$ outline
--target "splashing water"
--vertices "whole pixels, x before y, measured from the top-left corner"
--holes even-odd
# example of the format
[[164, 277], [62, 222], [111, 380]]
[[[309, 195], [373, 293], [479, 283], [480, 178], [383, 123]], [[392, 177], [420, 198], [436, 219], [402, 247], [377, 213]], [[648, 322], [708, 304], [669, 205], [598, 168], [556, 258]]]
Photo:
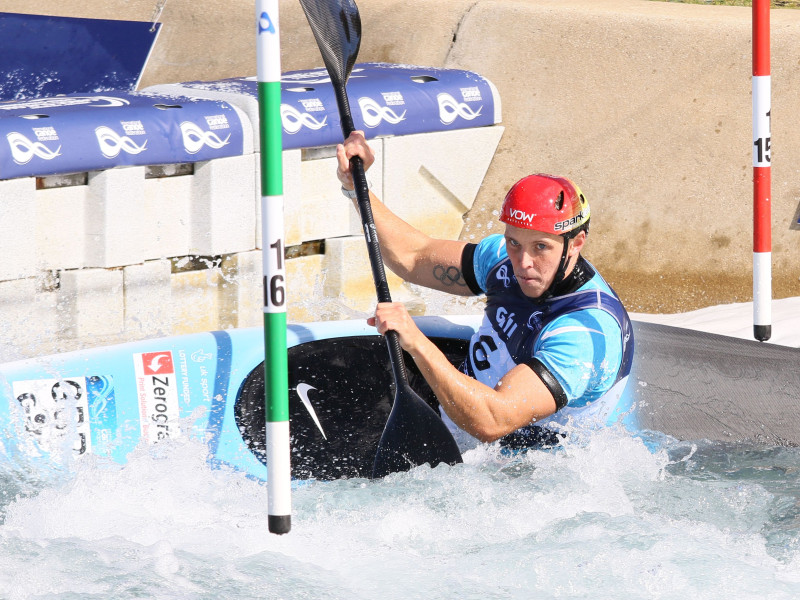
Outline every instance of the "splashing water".
[[61, 474], [3, 473], [0, 477], [0, 595], [5, 598], [409, 598], [745, 598], [794, 598], [800, 591], [800, 563], [798, 559], [798, 449], [692, 445], [665, 439], [644, 439], [610, 428], [558, 450], [508, 457], [485, 445], [466, 453], [464, 465], [419, 468], [378, 481], [358, 479], [300, 485], [294, 491], [293, 532], [281, 537], [267, 534], [267, 487], [234, 472], [207, 467], [204, 445], [181, 439], [136, 451], [125, 466], [83, 459]]
[[[569, 442], [563, 448], [509, 457], [484, 444], [466, 453], [464, 465], [419, 468], [378, 481], [359, 479], [301, 484], [294, 489], [292, 532], [281, 537], [267, 533], [267, 487], [234, 471], [209, 467], [205, 445], [182, 438], [135, 450], [124, 467], [89, 456], [52, 471], [33, 464], [0, 463], [0, 599], [146, 599], [441, 599], [620, 598], [787, 599], [800, 597], [800, 449], [681, 442], [657, 436], [637, 436], [613, 427]], [[482, 303], [429, 293], [422, 296], [427, 314], [479, 313]], [[338, 299], [330, 300], [330, 312], [349, 311], [348, 317], [367, 316]]]

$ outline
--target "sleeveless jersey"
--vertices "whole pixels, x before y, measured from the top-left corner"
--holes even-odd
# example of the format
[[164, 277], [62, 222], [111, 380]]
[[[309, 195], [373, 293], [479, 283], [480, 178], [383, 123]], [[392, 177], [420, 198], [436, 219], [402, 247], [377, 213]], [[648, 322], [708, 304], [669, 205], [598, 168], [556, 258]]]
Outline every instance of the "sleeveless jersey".
[[476, 246], [471, 260], [462, 265], [467, 280], [474, 291], [486, 293], [487, 303], [482, 324], [470, 341], [469, 353], [461, 369], [466, 373], [493, 389], [505, 373], [520, 364], [529, 363], [554, 395], [558, 408], [555, 414], [510, 435], [517, 444], [521, 438], [541, 436], [541, 426], [555, 429], [569, 421], [604, 423], [617, 404], [631, 368], [633, 356], [633, 335], [630, 320], [618, 296], [586, 260], [579, 258], [589, 278], [573, 291], [540, 302], [526, 297], [517, 283], [502, 234], [487, 237]]

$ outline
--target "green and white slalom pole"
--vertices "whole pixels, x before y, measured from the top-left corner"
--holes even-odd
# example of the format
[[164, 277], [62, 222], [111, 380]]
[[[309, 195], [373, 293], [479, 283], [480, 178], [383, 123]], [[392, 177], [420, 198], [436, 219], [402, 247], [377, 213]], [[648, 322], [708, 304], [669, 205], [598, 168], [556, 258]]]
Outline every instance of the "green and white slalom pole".
[[257, 37], [257, 71], [259, 114], [261, 170], [262, 251], [263, 273], [265, 360], [265, 385], [269, 531], [278, 534], [289, 533], [291, 526], [291, 476], [288, 398], [288, 360], [287, 356], [284, 248], [284, 219], [282, 165], [281, 85], [280, 36], [278, 13], [279, 0], [256, 0]]

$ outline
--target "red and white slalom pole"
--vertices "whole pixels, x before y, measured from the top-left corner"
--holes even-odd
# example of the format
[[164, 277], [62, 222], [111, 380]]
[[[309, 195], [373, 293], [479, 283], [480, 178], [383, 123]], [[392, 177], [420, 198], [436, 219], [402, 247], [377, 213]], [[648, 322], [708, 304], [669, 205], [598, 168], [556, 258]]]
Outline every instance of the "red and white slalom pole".
[[771, 89], [770, 62], [770, 0], [753, 0], [752, 8], [753, 54], [752, 100], [753, 104], [753, 194], [754, 237], [753, 274], [754, 338], [760, 341], [767, 341], [771, 336], [771, 303], [772, 299], [771, 280]]

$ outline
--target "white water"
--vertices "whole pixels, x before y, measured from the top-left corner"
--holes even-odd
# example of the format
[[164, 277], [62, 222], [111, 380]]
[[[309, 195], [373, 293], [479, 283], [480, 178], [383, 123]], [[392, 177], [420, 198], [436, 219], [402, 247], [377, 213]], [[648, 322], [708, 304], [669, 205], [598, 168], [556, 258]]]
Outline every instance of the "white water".
[[[621, 598], [786, 599], [800, 597], [800, 450], [689, 444], [666, 439], [642, 439], [613, 428], [559, 450], [510, 459], [485, 446], [466, 453], [464, 465], [420, 468], [379, 481], [351, 480], [304, 485], [294, 491], [293, 531], [284, 537], [267, 533], [267, 488], [238, 474], [207, 467], [203, 445], [181, 440], [138, 451], [125, 466], [85, 460], [62, 472], [43, 472], [30, 468], [0, 470], [0, 598], [149, 598], [388, 599]], [[721, 325], [751, 334], [748, 320], [734, 325], [731, 315], [748, 307], [735, 305], [687, 315], [648, 318], [718, 332]], [[773, 337], [800, 346], [800, 303], [779, 300]]]

